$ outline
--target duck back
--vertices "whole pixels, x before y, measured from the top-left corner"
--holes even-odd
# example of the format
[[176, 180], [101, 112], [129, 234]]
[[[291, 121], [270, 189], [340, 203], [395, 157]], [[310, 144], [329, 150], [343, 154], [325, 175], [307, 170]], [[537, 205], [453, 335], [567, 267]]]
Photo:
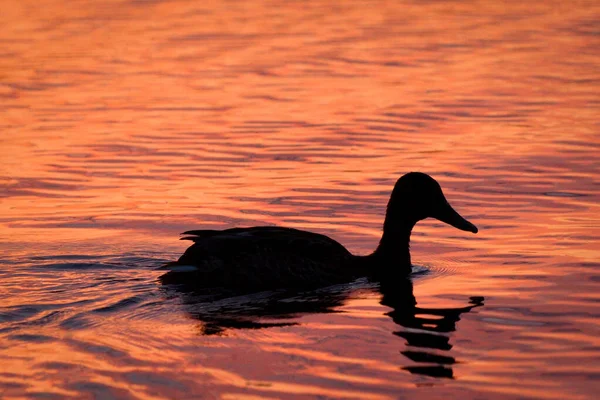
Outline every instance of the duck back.
[[[219, 231], [215, 230], [197, 230], [184, 232], [183, 240], [190, 240], [194, 242], [176, 262], [166, 265], [165, 269], [174, 269], [160, 279], [165, 283], [182, 283], [191, 282], [195, 285], [209, 287], [217, 286], [260, 289], [283, 287], [317, 287], [345, 281], [360, 276], [351, 253], [335, 240], [323, 235], [290, 228], [270, 227], [255, 227], [251, 228], [236, 228]], [[183, 269], [188, 272], [177, 272]]]

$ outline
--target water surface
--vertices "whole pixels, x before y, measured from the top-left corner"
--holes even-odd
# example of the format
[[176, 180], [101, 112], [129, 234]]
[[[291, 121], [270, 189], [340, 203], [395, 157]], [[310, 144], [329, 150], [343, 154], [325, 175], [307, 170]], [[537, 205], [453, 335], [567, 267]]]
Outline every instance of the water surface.
[[[599, 171], [600, 11], [597, 2], [512, 2], [308, 1], [110, 1], [8, 0], [0, 13], [0, 393], [0, 397], [101, 398], [317, 398], [390, 399], [408, 396], [483, 398], [585, 399], [597, 394], [600, 375], [599, 281], [600, 197]], [[412, 235], [412, 253], [417, 272], [410, 281], [387, 288], [362, 280], [307, 293], [267, 292], [230, 298], [192, 293], [159, 284], [157, 267], [179, 256], [187, 244], [176, 240], [183, 230], [258, 225], [285, 225], [330, 235], [356, 254], [366, 254], [377, 246], [388, 196], [397, 177], [414, 170], [427, 172], [439, 180], [453, 206], [481, 229], [475, 236], [430, 220], [418, 224]]]

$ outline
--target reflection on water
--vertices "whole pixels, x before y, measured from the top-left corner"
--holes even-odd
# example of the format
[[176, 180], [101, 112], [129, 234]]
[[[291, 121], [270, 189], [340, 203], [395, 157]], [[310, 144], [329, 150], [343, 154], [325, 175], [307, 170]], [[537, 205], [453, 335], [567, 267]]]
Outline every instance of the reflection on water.
[[[588, 399], [597, 397], [600, 340], [599, 309], [600, 209], [598, 112], [600, 87], [598, 64], [600, 4], [596, 1], [560, 2], [426, 1], [239, 1], [17, 0], [2, 3], [0, 22], [0, 398], [312, 398], [395, 399], [400, 397]], [[156, 268], [182, 254], [187, 244], [177, 240], [179, 232], [194, 229], [222, 229], [238, 226], [276, 225], [305, 229], [334, 238], [355, 254], [366, 254], [376, 248], [388, 196], [396, 178], [409, 171], [425, 171], [438, 180], [454, 207], [481, 229], [478, 235], [465, 235], [432, 220], [417, 224], [411, 238], [411, 257], [430, 272], [389, 289], [360, 282], [319, 292], [213, 299], [160, 285]]]
[[303, 314], [314, 313], [329, 313], [336, 312], [336, 308], [343, 304], [345, 299], [352, 294], [352, 286], [342, 285], [309, 292], [281, 291], [270, 291], [236, 296], [224, 289], [219, 290], [211, 289], [199, 289], [193, 286], [179, 285], [165, 285], [163, 289], [167, 297], [175, 294], [181, 297], [182, 305], [186, 313], [202, 322], [201, 333], [205, 335], [221, 334], [226, 329], [254, 329], [267, 328], [275, 326], [289, 326], [298, 324], [293, 320]]
[[[453, 378], [452, 364], [457, 362], [455, 358], [445, 353], [453, 349], [448, 334], [457, 330], [456, 324], [460, 319], [460, 315], [468, 312], [475, 308], [483, 305], [484, 297], [475, 296], [470, 298], [470, 306], [455, 308], [442, 308], [418, 307], [413, 292], [412, 282], [408, 279], [398, 282], [386, 282], [381, 284], [380, 289], [382, 296], [381, 304], [391, 307], [392, 311], [387, 313], [395, 323], [406, 329], [394, 332], [394, 334], [405, 339], [410, 350], [403, 350], [401, 353], [412, 361], [429, 364], [403, 367], [411, 373], [427, 375], [434, 377]], [[443, 353], [435, 353], [436, 349]]]
[[400, 352], [405, 356], [419, 365], [402, 367], [412, 373], [444, 378], [453, 378], [452, 365], [458, 361], [448, 353], [452, 348], [448, 334], [455, 331], [461, 314], [483, 305], [484, 297], [471, 297], [469, 306], [454, 308], [440, 308], [418, 307], [413, 291], [413, 285], [410, 278], [400, 278], [378, 283], [370, 283], [363, 281], [306, 292], [290, 291], [272, 291], [246, 295], [235, 296], [224, 290], [220, 292], [213, 289], [199, 289], [194, 286], [180, 285], [166, 285], [163, 289], [168, 298], [175, 294], [181, 297], [184, 310], [189, 316], [202, 322], [200, 333], [204, 335], [222, 334], [226, 329], [257, 329], [298, 325], [295, 319], [304, 314], [315, 313], [334, 313], [348, 298], [357, 297], [360, 291], [371, 290], [381, 295], [381, 304], [393, 309], [386, 313], [403, 330], [393, 332], [398, 336], [404, 338], [409, 349]]

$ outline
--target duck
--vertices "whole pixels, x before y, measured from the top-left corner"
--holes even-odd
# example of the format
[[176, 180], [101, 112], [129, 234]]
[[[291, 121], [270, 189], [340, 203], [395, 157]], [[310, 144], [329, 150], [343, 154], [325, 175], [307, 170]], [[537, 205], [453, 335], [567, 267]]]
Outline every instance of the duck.
[[194, 242], [177, 261], [168, 263], [160, 268], [168, 271], [159, 278], [162, 284], [185, 284], [203, 288], [216, 287], [248, 291], [257, 291], [288, 288], [317, 288], [351, 281], [364, 277], [382, 280], [409, 276], [412, 270], [410, 251], [410, 237], [415, 224], [427, 218], [434, 218], [462, 231], [477, 233], [478, 228], [458, 213], [448, 202], [439, 183], [428, 174], [420, 172], [409, 172], [399, 178], [395, 184], [388, 203], [383, 224], [382, 236], [376, 249], [368, 255], [354, 255], [336, 240], [321, 234], [287, 227], [267, 226], [236, 228], [221, 230], [190, 230], [182, 233], [182, 239]]

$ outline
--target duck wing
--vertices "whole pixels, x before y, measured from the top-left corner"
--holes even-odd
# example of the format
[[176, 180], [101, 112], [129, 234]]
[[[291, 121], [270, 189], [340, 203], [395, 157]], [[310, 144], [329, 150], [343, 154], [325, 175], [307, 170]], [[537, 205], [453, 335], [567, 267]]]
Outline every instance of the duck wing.
[[169, 264], [164, 268], [172, 270], [164, 276], [172, 282], [178, 273], [181, 279], [199, 286], [247, 287], [257, 289], [288, 287], [316, 287], [349, 280], [356, 276], [351, 267], [352, 255], [338, 242], [324, 235], [290, 228], [272, 227], [255, 227], [251, 228], [234, 228], [220, 231], [214, 230], [195, 230], [183, 232], [183, 239], [194, 242], [176, 262]]

